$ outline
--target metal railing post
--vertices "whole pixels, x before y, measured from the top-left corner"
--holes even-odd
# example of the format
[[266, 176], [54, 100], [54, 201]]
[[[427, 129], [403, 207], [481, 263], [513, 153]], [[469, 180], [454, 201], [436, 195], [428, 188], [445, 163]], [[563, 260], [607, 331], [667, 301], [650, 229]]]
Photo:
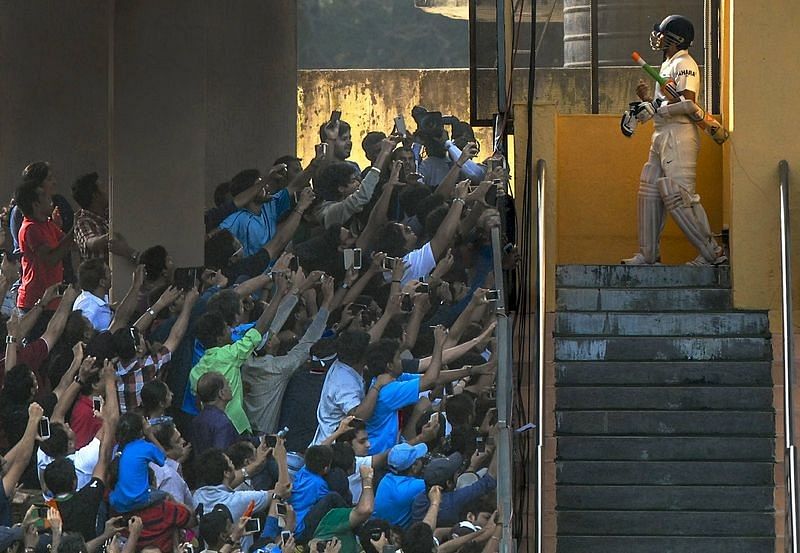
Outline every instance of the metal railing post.
[[797, 526], [798, 504], [796, 481], [797, 453], [794, 444], [794, 435], [792, 415], [793, 409], [792, 395], [793, 391], [793, 358], [794, 354], [792, 312], [792, 302], [791, 243], [789, 211], [789, 166], [785, 160], [780, 160], [779, 167], [781, 242], [781, 260], [783, 328], [784, 400], [784, 434], [786, 469], [786, 488], [787, 498], [786, 505], [788, 542], [785, 550], [798, 553], [798, 530]]

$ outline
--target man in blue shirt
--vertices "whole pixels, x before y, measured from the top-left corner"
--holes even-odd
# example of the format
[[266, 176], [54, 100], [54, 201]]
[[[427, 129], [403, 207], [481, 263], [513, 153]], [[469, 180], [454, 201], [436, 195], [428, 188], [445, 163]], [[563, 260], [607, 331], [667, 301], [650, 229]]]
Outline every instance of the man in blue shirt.
[[325, 477], [329, 470], [333, 459], [333, 452], [329, 446], [312, 446], [305, 453], [305, 465], [296, 473], [293, 484], [291, 497], [289, 501], [295, 512], [296, 518], [295, 535], [301, 536], [305, 528], [305, 517], [314, 505], [330, 492]]
[[394, 446], [390, 451], [388, 457], [388, 464], [391, 471], [382, 478], [378, 486], [375, 500], [374, 517], [386, 520], [394, 525], [406, 528], [412, 523], [411, 512], [414, 498], [425, 491], [425, 481], [419, 477], [422, 471], [423, 460], [428, 450], [426, 444], [410, 445], [405, 443]]
[[[238, 210], [224, 219], [220, 225], [221, 229], [229, 230], [242, 244], [244, 256], [250, 256], [256, 254], [276, 233], [278, 221], [283, 213], [291, 209], [291, 188], [284, 188], [271, 197], [267, 192], [263, 183], [258, 194], [247, 203], [244, 208]], [[239, 173], [231, 180], [230, 193], [235, 196], [253, 186], [258, 186], [262, 180], [260, 172], [256, 169], [249, 169]]]

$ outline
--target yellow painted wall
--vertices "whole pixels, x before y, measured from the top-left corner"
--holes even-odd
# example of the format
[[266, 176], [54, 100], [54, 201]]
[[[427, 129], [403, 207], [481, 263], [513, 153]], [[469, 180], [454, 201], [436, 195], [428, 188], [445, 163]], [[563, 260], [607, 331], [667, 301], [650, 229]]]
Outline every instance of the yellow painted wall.
[[[780, 276], [778, 162], [782, 159], [789, 161], [793, 186], [792, 214], [796, 228], [800, 221], [800, 208], [797, 185], [800, 181], [800, 141], [798, 137], [799, 118], [792, 108], [785, 112], [775, 106], [791, 106], [797, 103], [797, 92], [800, 88], [800, 74], [796, 69], [796, 45], [793, 39], [800, 16], [800, 3], [796, 0], [771, 0], [767, 11], [762, 3], [743, 0], [727, 3], [733, 5], [733, 48], [732, 65], [727, 68], [732, 95], [733, 131], [726, 157], [730, 173], [732, 261], [734, 301], [736, 308], [770, 308], [773, 331], [778, 330], [780, 307]], [[793, 252], [795, 283], [800, 277], [799, 238], [796, 232]], [[795, 292], [795, 308], [800, 300]]]
[[[560, 115], [557, 120], [558, 244], [557, 263], [614, 264], [638, 251], [637, 218], [637, 193], [640, 171], [647, 158], [653, 124], [639, 127], [632, 138], [625, 138], [619, 131], [619, 117], [599, 115]], [[720, 232], [722, 223], [722, 150], [703, 133], [697, 171], [697, 188], [714, 232]], [[662, 261], [667, 264], [683, 263], [696, 257], [697, 253], [673, 222], [669, 219], [662, 240]]]

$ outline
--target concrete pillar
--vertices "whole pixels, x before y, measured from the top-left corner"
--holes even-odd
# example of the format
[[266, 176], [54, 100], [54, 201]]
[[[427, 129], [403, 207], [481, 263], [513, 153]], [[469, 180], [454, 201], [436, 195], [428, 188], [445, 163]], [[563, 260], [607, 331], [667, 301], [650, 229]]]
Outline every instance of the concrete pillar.
[[[71, 199], [70, 185], [78, 175], [94, 170], [113, 177], [111, 214], [114, 228], [140, 249], [159, 243], [165, 246], [179, 265], [202, 264], [203, 212], [216, 185], [248, 166], [266, 169], [277, 156], [296, 152], [296, 6], [292, 0], [177, 0], [170, 2], [76, 0], [66, 3], [50, 0], [5, 0], [0, 15], [0, 152], [1, 204], [12, 193], [24, 165], [36, 159], [51, 160], [61, 183], [59, 190]], [[115, 269], [115, 296], [125, 291], [132, 267], [117, 261]], [[109, 117], [109, 47], [113, 49], [113, 117]]]

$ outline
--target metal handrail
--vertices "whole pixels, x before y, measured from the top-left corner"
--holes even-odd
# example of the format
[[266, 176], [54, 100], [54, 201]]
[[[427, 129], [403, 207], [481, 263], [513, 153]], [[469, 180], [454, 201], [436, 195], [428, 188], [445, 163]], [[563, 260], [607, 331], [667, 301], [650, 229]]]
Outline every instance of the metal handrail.
[[545, 232], [545, 218], [544, 201], [546, 174], [546, 162], [542, 159], [538, 159], [536, 169], [536, 179], [537, 191], [536, 202], [534, 207], [537, 224], [536, 269], [537, 299], [536, 326], [538, 333], [536, 342], [537, 364], [537, 419], [536, 458], [536, 475], [535, 479], [536, 495], [536, 525], [535, 529], [536, 551], [542, 553], [543, 549], [542, 531], [543, 527], [543, 512], [542, 491], [544, 440], [544, 392], [545, 388], [544, 375], [545, 362], [544, 355], [546, 295]]
[[779, 173], [780, 199], [782, 299], [784, 387], [784, 433], [785, 457], [787, 464], [785, 479], [787, 499], [786, 506], [788, 542], [785, 550], [798, 553], [798, 502], [796, 482], [797, 452], [794, 443], [793, 412], [792, 405], [794, 344], [793, 343], [792, 305], [791, 286], [792, 282], [791, 265], [791, 243], [789, 211], [789, 167], [786, 160], [781, 160], [778, 165]]

